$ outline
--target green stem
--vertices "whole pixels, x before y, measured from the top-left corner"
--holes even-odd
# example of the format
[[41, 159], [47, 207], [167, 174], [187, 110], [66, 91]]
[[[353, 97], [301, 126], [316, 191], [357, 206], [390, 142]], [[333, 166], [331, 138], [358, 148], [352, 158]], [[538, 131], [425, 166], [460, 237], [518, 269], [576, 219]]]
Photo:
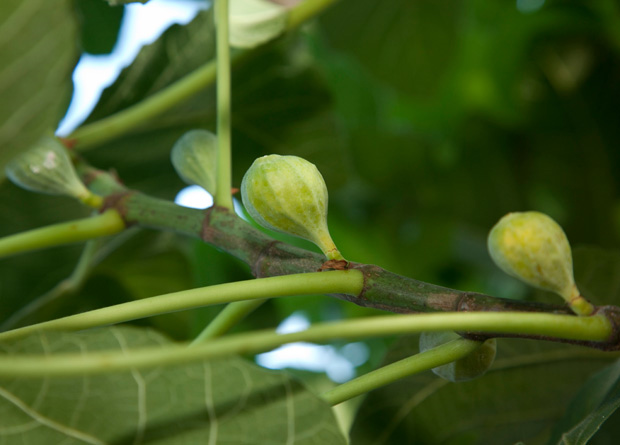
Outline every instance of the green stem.
[[[216, 77], [216, 61], [211, 61], [172, 84], [136, 104], [98, 121], [80, 127], [67, 137], [71, 142], [76, 150], [84, 150], [116, 138], [147, 122], [213, 84]], [[308, 20], [319, 14], [336, 0], [306, 0], [290, 10], [287, 25], [287, 31], [294, 29], [304, 21]], [[258, 49], [250, 51], [244, 51], [236, 52], [233, 56], [233, 63], [237, 63]]]
[[333, 406], [413, 374], [431, 369], [457, 360], [468, 355], [478, 348], [483, 343], [461, 338], [449, 342], [429, 350], [404, 359], [382, 367], [338, 386], [322, 394], [323, 399]]
[[205, 328], [192, 342], [190, 346], [196, 345], [220, 336], [227, 332], [240, 321], [257, 308], [263, 304], [266, 300], [246, 300], [228, 304]]
[[363, 277], [360, 271], [329, 271], [290, 275], [230, 283], [172, 293], [125, 303], [28, 326], [10, 331], [0, 333], [0, 341], [13, 339], [42, 330], [59, 330], [74, 331], [129, 321], [161, 314], [211, 305], [246, 300], [253, 300], [275, 297], [330, 293], [359, 294], [363, 286]]
[[215, 0], [215, 11], [216, 42], [217, 54], [217, 141], [218, 145], [217, 160], [216, 188], [214, 200], [215, 205], [221, 206], [230, 209], [234, 208], [231, 193], [231, 177], [232, 173], [231, 160], [231, 87], [229, 33], [229, 7], [228, 0]]
[[126, 228], [125, 223], [116, 210], [110, 209], [103, 213], [95, 216], [40, 228], [5, 237], [0, 239], [0, 258], [19, 253], [69, 243], [82, 241], [118, 233]]
[[[283, 344], [300, 341], [321, 343], [335, 339], [350, 340], [382, 336], [420, 333], [426, 331], [440, 331], [451, 330], [519, 334], [523, 333], [592, 341], [606, 341], [611, 337], [612, 330], [607, 319], [601, 316], [581, 317], [566, 315], [527, 313], [438, 313], [383, 316], [329, 323], [317, 324], [304, 331], [287, 334], [278, 334], [270, 330], [231, 335], [189, 348], [186, 344], [163, 347], [159, 346], [128, 351], [46, 355], [11, 355], [10, 360], [0, 360], [0, 376], [45, 377], [95, 374], [186, 363], [240, 354], [252, 354], [268, 351]], [[21, 330], [0, 334], [0, 340], [6, 340], [27, 333]], [[336, 272], [321, 272], [325, 274]]]
[[176, 82], [134, 105], [105, 118], [83, 126], [77, 129], [66, 138], [73, 142], [75, 150], [83, 150], [98, 145], [122, 135], [141, 125], [194, 95], [199, 91], [211, 84], [215, 81], [216, 66], [215, 62], [211, 62], [192, 72]]

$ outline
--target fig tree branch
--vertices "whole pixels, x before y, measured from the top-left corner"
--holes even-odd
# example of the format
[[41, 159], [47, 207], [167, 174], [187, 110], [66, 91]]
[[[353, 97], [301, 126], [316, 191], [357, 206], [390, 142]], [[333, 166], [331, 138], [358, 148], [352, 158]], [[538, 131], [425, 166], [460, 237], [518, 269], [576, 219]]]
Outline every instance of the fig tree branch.
[[[255, 228], [228, 209], [217, 207], [201, 210], [181, 207], [171, 202], [150, 197], [139, 192], [126, 189], [112, 176], [104, 172], [82, 164], [80, 171], [85, 181], [93, 191], [105, 197], [104, 209], [113, 208], [121, 214], [126, 224], [172, 231], [198, 238], [211, 245], [232, 255], [248, 265], [256, 278], [313, 272], [324, 269], [325, 257], [320, 254], [302, 249], [276, 240]], [[472, 292], [464, 292], [435, 285], [395, 274], [377, 266], [350, 262], [349, 268], [361, 271], [364, 279], [362, 291], [357, 294], [333, 293], [329, 295], [363, 306], [399, 313], [436, 312], [515, 312], [542, 313], [572, 316], [572, 311], [568, 307], [499, 298]], [[601, 349], [617, 349], [620, 329], [620, 309], [612, 306], [597, 307], [594, 316], [602, 316], [608, 320], [610, 330], [608, 339], [603, 342], [585, 342], [589, 346]], [[508, 333], [497, 331], [496, 335], [503, 335], [550, 339], [539, 333], [515, 332]], [[555, 341], [584, 342], [566, 337]], [[481, 339], [487, 335], [470, 334], [472, 338]]]

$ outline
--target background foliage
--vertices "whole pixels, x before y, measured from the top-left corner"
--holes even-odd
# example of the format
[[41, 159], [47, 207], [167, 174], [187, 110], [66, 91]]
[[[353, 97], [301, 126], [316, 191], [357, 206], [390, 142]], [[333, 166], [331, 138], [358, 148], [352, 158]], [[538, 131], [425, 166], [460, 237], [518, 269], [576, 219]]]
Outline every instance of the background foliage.
[[[494, 268], [485, 250], [486, 232], [508, 211], [539, 210], [560, 221], [577, 252], [575, 260], [576, 275], [584, 293], [602, 303], [618, 303], [618, 244], [620, 240], [620, 206], [618, 200], [620, 117], [620, 9], [614, 0], [566, 1], [436, 0], [341, 0], [313, 23], [274, 42], [235, 67], [233, 82], [233, 123], [234, 181], [236, 185], [254, 158], [269, 153], [296, 154], [318, 165], [330, 189], [330, 228], [334, 239], [347, 259], [379, 265], [402, 274], [441, 285], [505, 297], [543, 300], [553, 297], [529, 289]], [[0, 4], [0, 161], [2, 165], [59, 122], [71, 87], [69, 75], [81, 51], [104, 53], [113, 47], [123, 6], [108, 7], [99, 0], [7, 1]], [[81, 290], [66, 296], [23, 321], [28, 323], [146, 296], [249, 277], [248, 270], [210, 247], [171, 235], [144, 231], [110, 247]], [[417, 411], [427, 416], [408, 416], [387, 437], [399, 444], [407, 437], [425, 437], [420, 443], [483, 443], [500, 423], [487, 412], [500, 409], [512, 391], [522, 393], [519, 381], [529, 374], [500, 368], [511, 353], [534, 354], [527, 342], [499, 342], [498, 351], [507, 355], [487, 377], [461, 386], [440, 382], [430, 374], [412, 378], [413, 391], [441, 385]], [[159, 197], [173, 198], [182, 185], [169, 162], [169, 149], [182, 132], [199, 127], [214, 129], [214, 91], [210, 89], [125, 136], [95, 148], [85, 156], [100, 168], [115, 168], [126, 184]], [[109, 115], [162, 88], [209, 60], [214, 55], [210, 12], [203, 13], [187, 26], [173, 26], [141, 55], [104, 94], [88, 122]], [[0, 322], [68, 275], [79, 257], [80, 246], [69, 246], [3, 260], [0, 264]], [[607, 361], [592, 360], [571, 349], [577, 363], [556, 363], [525, 381], [541, 395], [556, 402], [542, 417], [525, 407], [507, 416], [517, 422], [531, 417], [528, 443], [542, 443], [559, 436], [552, 423], [568, 415], [560, 411], [577, 392], [579, 385]], [[0, 236], [87, 214], [67, 198], [38, 196], [19, 189], [5, 180], [0, 183]], [[271, 327], [294, 310], [305, 309], [313, 321], [356, 316], [373, 312], [319, 296], [269, 302], [241, 327]], [[353, 428], [353, 440], [368, 444], [381, 420], [368, 406], [380, 407], [391, 422], [399, 422], [394, 393], [412, 397], [397, 386], [371, 394]], [[207, 310], [158, 318], [148, 322], [175, 339], [187, 339], [198, 332], [215, 310]], [[459, 407], [454, 416], [471, 413], [471, 423], [456, 424], [441, 437], [429, 436], [438, 430], [442, 410], [448, 405]], [[465, 404], [472, 394], [488, 394], [495, 398], [474, 410]], [[372, 364], [381, 361], [386, 342], [371, 342]], [[526, 438], [505, 427], [506, 443]], [[600, 443], [620, 437], [612, 431], [594, 436]], [[505, 394], [489, 391], [509, 383]], [[584, 416], [574, 415], [563, 432]]]

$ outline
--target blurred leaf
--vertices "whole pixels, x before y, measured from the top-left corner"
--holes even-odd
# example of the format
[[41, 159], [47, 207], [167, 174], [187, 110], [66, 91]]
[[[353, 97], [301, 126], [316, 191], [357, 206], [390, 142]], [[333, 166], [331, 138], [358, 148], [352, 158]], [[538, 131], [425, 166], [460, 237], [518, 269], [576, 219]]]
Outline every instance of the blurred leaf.
[[124, 7], [112, 7], [103, 0], [79, 0], [75, 2], [78, 18], [81, 26], [82, 44], [82, 48], [84, 52], [95, 55], [107, 54], [111, 53], [116, 44], [124, 13]]
[[[191, 444], [211, 442], [241, 444], [262, 443], [317, 444], [345, 444], [330, 406], [285, 374], [262, 369], [240, 358], [232, 357], [223, 360], [198, 362], [193, 364], [70, 378], [36, 379], [3, 379], [0, 383], [0, 443], [16, 442], [36, 444], [123, 443]], [[114, 327], [79, 333], [48, 333], [32, 336], [12, 344], [1, 344], [0, 349], [6, 354], [48, 354], [110, 350], [130, 352], [132, 348], [172, 345], [166, 338], [150, 330], [124, 327]]]
[[[125, 301], [132, 299], [136, 300], [174, 292], [182, 291], [194, 287], [191, 265], [183, 242], [174, 234], [148, 231], [142, 231], [122, 246], [93, 271], [94, 275], [104, 276], [107, 280], [114, 281], [123, 289]], [[173, 338], [185, 340], [191, 338], [190, 311], [182, 311], [149, 318], [148, 322]], [[84, 293], [85, 297], [92, 298], [99, 292], [91, 288], [96, 294]]]
[[2, 100], [0, 111], [0, 182], [5, 177], [4, 166], [14, 155], [27, 148], [44, 134], [53, 132], [67, 104], [71, 88], [71, 72], [78, 56], [76, 45], [76, 21], [73, 16], [72, 0], [3, 0], [0, 5], [0, 93]]
[[620, 251], [593, 247], [584, 247], [574, 248], [573, 255], [574, 269], [576, 282], [581, 293], [587, 298], [597, 305], [620, 305]]
[[132, 3], [146, 3], [150, 0], [106, 0], [111, 6], [115, 6]]
[[[429, 372], [409, 377], [370, 394], [363, 403], [351, 431], [352, 444], [406, 443], [415, 444], [463, 444], [514, 443], [521, 440], [529, 445], [545, 443], [555, 422], [561, 417], [566, 406], [583, 380], [611, 358], [608, 354], [558, 344], [504, 339], [498, 342], [498, 356], [492, 368], [482, 377], [468, 382], [450, 383]], [[417, 352], [416, 341], [404, 338], [390, 354], [385, 362], [391, 362]]]
[[371, 0], [350, 0], [339, 2], [321, 17], [328, 40], [335, 47], [352, 55], [369, 69], [372, 74], [381, 81], [390, 84], [402, 92], [420, 97], [429, 97], [438, 87], [458, 47], [458, 21], [461, 11], [461, 2], [428, 0], [412, 2], [408, 0], [393, 0], [389, 2], [378, 2]]
[[[25, 253], [0, 260], [0, 320], [4, 320], [32, 299], [46, 292], [59, 281], [70, 274], [79, 256], [83, 242], [74, 245], [56, 247], [34, 252]], [[47, 225], [79, 218], [87, 217], [90, 211], [71, 198], [37, 194], [19, 188], [10, 182], [5, 180], [0, 186], [0, 237], [6, 236]]]
[[[341, 172], [329, 146], [321, 147], [321, 141], [329, 141], [334, 128], [333, 121], [318, 114], [329, 106], [329, 100], [307, 56], [307, 49], [295, 40], [282, 39], [261, 50], [260, 56], [245, 60], [236, 66], [233, 73], [233, 123], [234, 182], [238, 185], [245, 170], [257, 156], [277, 152], [285, 154], [298, 148], [289, 144], [289, 138], [300, 142], [300, 132], [313, 137], [302, 142], [310, 146], [310, 161], [329, 165], [333, 172]], [[127, 184], [145, 191], [165, 192], [165, 197], [169, 197], [181, 187], [181, 182], [174, 174], [169, 158], [170, 150], [178, 138], [187, 131], [198, 128], [215, 129], [215, 94], [212, 86], [120, 139], [111, 141], [88, 153], [89, 160], [99, 166], [114, 166]], [[156, 42], [142, 50], [136, 61], [122, 72], [118, 80], [103, 93], [98, 104], [88, 120], [90, 122], [114, 113], [133, 104], [177, 80], [194, 69], [206, 63], [213, 55], [213, 28], [211, 11], [201, 12], [188, 26], [172, 26]]]
[[620, 406], [620, 360], [616, 362], [588, 379], [584, 384], [569, 406], [565, 414], [556, 427], [555, 432], [548, 444], [577, 445], [585, 445], [596, 434], [601, 426]]
[[126, 108], [138, 102], [142, 99], [162, 89], [176, 80], [189, 73], [212, 58], [214, 54], [214, 39], [212, 10], [200, 12], [194, 20], [185, 26], [176, 24], [167, 29], [154, 43], [144, 46], [132, 64], [122, 70], [115, 82], [104, 90], [96, 106], [85, 122], [91, 122], [102, 118]]

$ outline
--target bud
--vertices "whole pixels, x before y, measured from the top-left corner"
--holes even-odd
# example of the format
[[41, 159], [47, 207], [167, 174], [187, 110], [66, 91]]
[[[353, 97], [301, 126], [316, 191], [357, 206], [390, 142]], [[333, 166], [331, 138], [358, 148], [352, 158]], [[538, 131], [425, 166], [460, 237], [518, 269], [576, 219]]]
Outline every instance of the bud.
[[488, 247], [491, 257], [498, 266], [508, 274], [517, 278], [533, 286], [559, 294], [569, 303], [574, 311], [579, 314], [590, 314], [594, 308], [580, 294], [574, 281], [571, 249], [565, 233], [559, 225], [548, 216], [539, 212], [530, 211], [510, 213], [503, 217], [490, 231], [488, 239]]
[[242, 200], [249, 214], [263, 227], [309, 240], [317, 245], [330, 260], [344, 260], [331, 238], [327, 226], [328, 193], [324, 180], [317, 168], [311, 163], [301, 158], [294, 156], [269, 155], [256, 159], [243, 178], [241, 186]]
[[239, 48], [252, 48], [264, 43], [275, 38], [284, 32], [288, 17], [287, 9], [281, 5], [267, 0], [231, 0], [229, 11], [230, 26], [229, 37], [231, 46]]
[[217, 137], [212, 133], [206, 130], [191, 130], [178, 139], [174, 145], [171, 152], [171, 161], [179, 177], [186, 183], [191, 185], [195, 184], [203, 188], [212, 195], [215, 195], [216, 187], [217, 147]]
[[[493, 363], [496, 355], [496, 339], [488, 339], [478, 348], [468, 355], [456, 361], [432, 369], [433, 373], [440, 377], [452, 382], [458, 382], [470, 380], [480, 377], [486, 373]], [[425, 332], [421, 334], [419, 342], [420, 346], [420, 353], [462, 337], [454, 332], [447, 331], [445, 332]]]
[[101, 203], [101, 198], [95, 195], [86, 188], [77, 175], [70, 158], [64, 147], [57, 139], [50, 137], [44, 137], [32, 148], [16, 157], [6, 166], [7, 177], [15, 184], [27, 190], [54, 195], [67, 195], [78, 199], [89, 206], [98, 207]]

